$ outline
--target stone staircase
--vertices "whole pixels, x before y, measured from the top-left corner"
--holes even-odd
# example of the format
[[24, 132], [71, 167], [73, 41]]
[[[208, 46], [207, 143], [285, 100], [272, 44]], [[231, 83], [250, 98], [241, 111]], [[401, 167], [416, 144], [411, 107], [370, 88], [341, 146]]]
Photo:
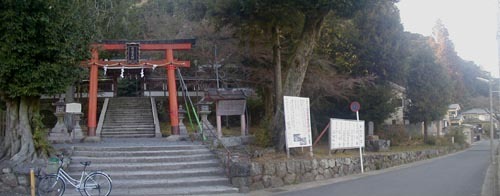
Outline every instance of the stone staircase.
[[[88, 171], [97, 170], [103, 171], [109, 174], [112, 179], [112, 190], [111, 195], [135, 195], [139, 196], [174, 195], [196, 195], [219, 194], [237, 194], [238, 189], [231, 186], [219, 161], [211, 151], [201, 144], [187, 144], [179, 144], [163, 146], [122, 146], [118, 147], [78, 146], [74, 147], [71, 164], [69, 165], [68, 169], [73, 177], [78, 177], [83, 167], [80, 163], [82, 161], [92, 161], [91, 165], [88, 167]], [[79, 194], [68, 186], [65, 194], [72, 194], [77, 195]]]
[[121, 97], [119, 98], [110, 98], [101, 133], [101, 137], [106, 138], [121, 138], [144, 137], [155, 137], [155, 128], [150, 99], [147, 97]]

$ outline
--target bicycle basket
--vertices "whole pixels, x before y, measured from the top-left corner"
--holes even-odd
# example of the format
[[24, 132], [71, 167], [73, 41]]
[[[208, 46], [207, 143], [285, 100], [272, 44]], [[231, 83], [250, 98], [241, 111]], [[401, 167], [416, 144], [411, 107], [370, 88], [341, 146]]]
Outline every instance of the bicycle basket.
[[50, 174], [51, 173], [56, 173], [58, 169], [59, 165], [59, 159], [57, 158], [49, 158], [48, 163], [46, 169], [46, 173]]

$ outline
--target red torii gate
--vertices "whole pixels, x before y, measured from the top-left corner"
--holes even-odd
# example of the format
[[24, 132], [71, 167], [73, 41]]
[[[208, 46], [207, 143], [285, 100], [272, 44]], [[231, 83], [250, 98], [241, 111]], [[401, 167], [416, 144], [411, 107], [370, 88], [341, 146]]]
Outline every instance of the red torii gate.
[[[97, 102], [98, 80], [98, 67], [110, 66], [111, 62], [112, 66], [135, 67], [153, 68], [158, 67], [167, 67], [170, 117], [171, 125], [171, 131], [173, 135], [179, 135], [178, 103], [177, 102], [177, 91], [175, 79], [175, 71], [176, 67], [190, 67], [190, 61], [176, 61], [174, 58], [174, 50], [190, 50], [195, 41], [194, 39], [178, 39], [176, 40], [137, 41], [119, 41], [111, 40], [93, 44], [91, 50], [92, 54], [90, 62], [88, 64], [90, 71], [88, 102], [88, 137], [96, 137], [97, 117]], [[99, 50], [127, 51], [127, 60], [121, 61], [104, 61], [99, 59]], [[139, 50], [150, 51], [165, 51], [165, 60], [140, 60]]]

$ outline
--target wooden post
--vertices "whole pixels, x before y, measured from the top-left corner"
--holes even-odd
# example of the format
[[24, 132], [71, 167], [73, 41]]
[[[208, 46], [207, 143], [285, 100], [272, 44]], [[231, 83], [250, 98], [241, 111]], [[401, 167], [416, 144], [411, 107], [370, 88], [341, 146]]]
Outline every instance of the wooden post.
[[88, 101], [89, 105], [88, 106], [88, 136], [96, 136], [96, 123], [97, 105], [97, 101], [98, 79], [98, 66], [96, 63], [98, 60], [98, 52], [96, 48], [95, 48], [93, 49], [92, 50], [92, 54], [90, 72], [89, 86]]
[[222, 135], [221, 125], [222, 123], [221, 116], [219, 115], [216, 116], [217, 130], [217, 138], [221, 139]]
[[243, 114], [240, 116], [241, 122], [241, 136], [246, 136], [246, 127], [245, 114]]
[[167, 62], [171, 63], [167, 66], [168, 87], [169, 97], [170, 121], [171, 121], [171, 134], [174, 135], [178, 135], [180, 134], [179, 127], [178, 110], [177, 95], [177, 91], [175, 77], [175, 72], [176, 66], [172, 63], [174, 62], [173, 55], [173, 50], [171, 49], [167, 49], [166, 52], [166, 56]]
[[35, 196], [35, 179], [34, 168], [30, 168], [30, 184], [31, 196]]

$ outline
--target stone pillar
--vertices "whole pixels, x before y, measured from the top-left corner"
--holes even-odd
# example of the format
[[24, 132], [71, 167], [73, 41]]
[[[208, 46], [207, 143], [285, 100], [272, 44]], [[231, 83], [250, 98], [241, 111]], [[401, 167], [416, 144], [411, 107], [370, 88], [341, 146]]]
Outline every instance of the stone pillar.
[[70, 135], [66, 126], [64, 122], [65, 110], [65, 104], [64, 102], [61, 98], [59, 101], [54, 104], [52, 104], [56, 106], [56, 111], [54, 114], [57, 118], [57, 122], [55, 126], [51, 130], [49, 134], [48, 140], [52, 142], [53, 143], [61, 143], [70, 142], [72, 141]]
[[81, 117], [82, 113], [76, 113], [74, 114], [73, 115], [73, 119], [75, 123], [73, 129], [72, 134], [72, 138], [76, 140], [82, 140], [84, 137], [80, 124]]
[[188, 134], [187, 129], [183, 122], [184, 117], [185, 119], [186, 110], [183, 109], [182, 105], [179, 105], [179, 111], [178, 109], [179, 117], [179, 131], [181, 136], [187, 136]]
[[374, 125], [373, 121], [369, 121], [368, 124], [368, 135], [370, 136], [374, 135]]

